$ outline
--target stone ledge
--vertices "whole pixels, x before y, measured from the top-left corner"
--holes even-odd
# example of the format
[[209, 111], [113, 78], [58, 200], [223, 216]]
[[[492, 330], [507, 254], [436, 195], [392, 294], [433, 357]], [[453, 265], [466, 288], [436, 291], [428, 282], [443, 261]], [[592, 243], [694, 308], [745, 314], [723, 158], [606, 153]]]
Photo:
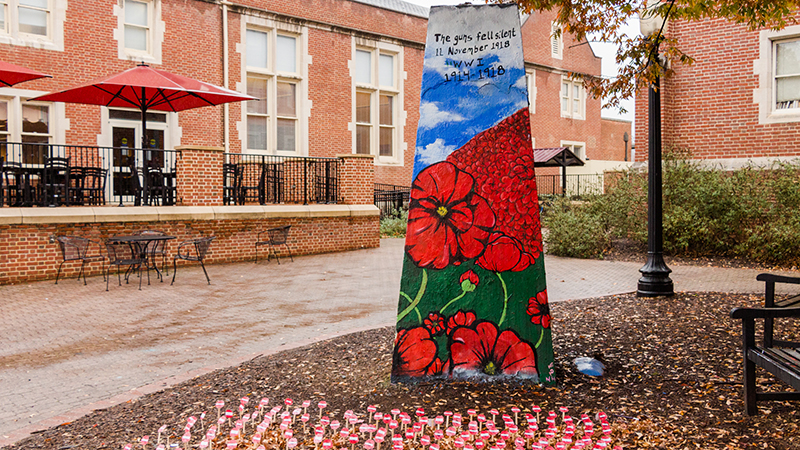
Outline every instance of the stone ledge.
[[367, 217], [380, 215], [380, 211], [375, 205], [263, 205], [223, 206], [165, 206], [161, 207], [139, 206], [114, 207], [116, 206], [99, 207], [20, 208], [0, 208], [0, 225], [37, 224], [103, 223], [116, 222], [124, 223], [131, 222], [159, 222], [197, 220], [237, 220], [279, 218]]

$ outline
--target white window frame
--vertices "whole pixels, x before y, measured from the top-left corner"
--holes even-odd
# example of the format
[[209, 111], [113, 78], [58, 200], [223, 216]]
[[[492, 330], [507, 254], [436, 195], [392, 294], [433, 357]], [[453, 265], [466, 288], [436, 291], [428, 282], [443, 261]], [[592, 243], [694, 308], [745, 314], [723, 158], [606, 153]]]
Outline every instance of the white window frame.
[[551, 22], [550, 46], [551, 52], [551, 56], [555, 59], [562, 60], [563, 58], [564, 43], [563, 36], [563, 27], [562, 29], [556, 21]]
[[126, 47], [125, 42], [125, 30], [126, 26], [125, 15], [125, 0], [117, 2], [114, 6], [114, 15], [117, 16], [117, 28], [113, 31], [114, 38], [118, 43], [118, 58], [122, 60], [128, 60], [156, 64], [162, 64], [162, 49], [164, 40], [165, 24], [162, 18], [162, 0], [135, 0], [135, 1], [148, 4], [148, 18], [147, 35], [148, 47], [146, 51], [139, 50]]
[[759, 79], [758, 87], [753, 92], [754, 101], [759, 107], [759, 124], [768, 124], [800, 122], [800, 108], [776, 109], [776, 94], [775, 90], [776, 82], [775, 72], [776, 60], [775, 49], [777, 43], [800, 39], [800, 25], [793, 25], [779, 31], [763, 30], [759, 32], [759, 58], [754, 61], [754, 73]]
[[[18, 143], [22, 142], [22, 108], [23, 104], [39, 105], [48, 107], [48, 132], [46, 135], [50, 144], [65, 143], [65, 132], [69, 125], [69, 121], [66, 117], [65, 112], [65, 104], [59, 102], [55, 103], [43, 102], [28, 102], [29, 99], [43, 95], [47, 93], [46, 91], [39, 91], [5, 87], [7, 88], [0, 88], [0, 101], [7, 102], [8, 106], [8, 130], [6, 134], [7, 142]], [[14, 155], [9, 161], [24, 162]]]
[[66, 17], [67, 4], [68, 0], [47, 0], [47, 6], [44, 10], [47, 16], [46, 23], [47, 31], [46, 35], [41, 35], [22, 32], [19, 28], [19, 8], [34, 8], [21, 5], [19, 0], [3, 0], [0, 4], [5, 10], [5, 26], [0, 29], [0, 44], [8, 44], [49, 50], [64, 51], [64, 24]]
[[[350, 70], [352, 82], [352, 121], [350, 125], [352, 133], [352, 153], [357, 153], [357, 128], [366, 124], [357, 123], [357, 113], [356, 109], [358, 93], [368, 93], [370, 97], [370, 154], [374, 155], [376, 164], [395, 165], [402, 165], [407, 145], [404, 140], [404, 128], [406, 115], [403, 104], [405, 73], [403, 59], [403, 48], [397, 45], [358, 38], [354, 38], [350, 66]], [[372, 77], [370, 83], [357, 82], [357, 72], [356, 51], [368, 52], [371, 56], [370, 60]], [[380, 85], [380, 55], [393, 56], [393, 86], [386, 86]], [[392, 125], [384, 125], [380, 124], [380, 98], [385, 95], [392, 96]], [[382, 129], [392, 128], [392, 155], [380, 155], [380, 133]]]
[[[568, 147], [571, 152], [577, 157], [583, 161], [587, 161], [586, 154], [586, 146], [585, 142], [575, 141], [567, 141], [563, 140], [559, 143], [561, 147]], [[576, 151], [576, 147], [580, 147], [580, 150]]]
[[528, 92], [529, 106], [529, 111], [531, 115], [536, 114], [536, 100], [537, 96], [536, 83], [536, 70], [532, 69], [528, 69], [526, 72], [526, 79]]
[[[242, 21], [241, 44], [237, 44], [237, 50], [242, 56], [242, 80], [236, 88], [241, 92], [247, 92], [247, 75], [265, 78], [267, 82], [267, 114], [267, 149], [250, 149], [248, 143], [248, 110], [246, 102], [242, 107], [242, 120], [238, 125], [240, 139], [242, 143], [242, 153], [257, 154], [300, 156], [308, 155], [308, 121], [312, 102], [308, 98], [308, 66], [311, 62], [311, 58], [308, 54], [307, 28], [263, 18], [247, 16], [247, 21]], [[267, 33], [267, 68], [247, 67], [247, 45], [246, 38], [248, 30]], [[295, 38], [295, 72], [283, 72], [277, 70], [277, 39], [279, 35]], [[289, 83], [295, 85], [295, 117], [278, 115], [277, 89], [278, 83]], [[278, 119], [289, 119], [295, 121], [295, 151], [278, 150]]]
[[[581, 120], [585, 120], [586, 102], [586, 91], [582, 80], [567, 78], [569, 77], [562, 77], [560, 86], [559, 87], [559, 108], [561, 112], [561, 117]], [[574, 111], [574, 99], [575, 87], [578, 87], [579, 91], [578, 96], [579, 111]], [[564, 96], [563, 87], [566, 83], [568, 85], [567, 96]], [[564, 98], [567, 100], [567, 107], [565, 110], [563, 103]]]

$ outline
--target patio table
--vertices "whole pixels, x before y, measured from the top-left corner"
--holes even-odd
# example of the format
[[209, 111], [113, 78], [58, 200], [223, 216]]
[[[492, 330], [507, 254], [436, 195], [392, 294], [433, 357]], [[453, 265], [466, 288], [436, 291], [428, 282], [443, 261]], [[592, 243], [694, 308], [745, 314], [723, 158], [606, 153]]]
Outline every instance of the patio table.
[[[131, 247], [131, 251], [139, 255], [144, 257], [146, 268], [149, 270], [152, 266], [163, 283], [163, 277], [154, 260], [155, 256], [148, 250], [152, 243], [160, 241], [175, 240], [176, 236], [147, 234], [144, 235], [139, 234], [133, 235], [112, 236], [107, 240], [113, 243], [126, 243]], [[126, 273], [126, 279], [130, 272], [130, 268]]]

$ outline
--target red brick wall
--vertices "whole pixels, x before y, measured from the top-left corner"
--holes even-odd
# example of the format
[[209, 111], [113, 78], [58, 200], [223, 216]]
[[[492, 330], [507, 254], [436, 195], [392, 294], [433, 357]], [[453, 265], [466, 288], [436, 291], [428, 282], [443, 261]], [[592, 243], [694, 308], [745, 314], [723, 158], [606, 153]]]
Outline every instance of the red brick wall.
[[551, 23], [556, 17], [556, 13], [552, 11], [544, 11], [531, 14], [522, 26], [523, 49], [526, 62], [535, 63], [568, 71], [596, 75], [601, 75], [601, 58], [596, 57], [588, 44], [577, 41], [570, 35], [563, 32], [563, 59], [560, 60], [552, 57], [550, 40], [551, 30]]
[[541, 70], [536, 70], [537, 93], [536, 104], [536, 112], [531, 115], [531, 124], [532, 134], [537, 148], [560, 147], [562, 140], [585, 143], [587, 155], [591, 158], [601, 146], [600, 100], [587, 98], [585, 103], [586, 119], [582, 120], [561, 117], [561, 107], [560, 88], [562, 79], [560, 74]]
[[562, 141], [585, 142], [587, 157], [594, 159], [602, 159], [602, 131], [600, 123], [600, 100], [587, 96], [585, 104], [585, 119], [561, 118], [561, 87], [562, 75], [566, 76], [571, 72], [582, 74], [601, 75], [601, 59], [596, 57], [588, 45], [582, 45], [569, 34], [562, 34], [563, 42], [563, 59], [553, 58], [551, 51], [551, 23], [556, 17], [555, 12], [546, 11], [531, 14], [521, 27], [525, 60], [528, 66], [536, 70], [535, 84], [536, 88], [535, 111], [531, 116], [532, 135], [536, 148], [559, 147]]
[[339, 167], [340, 179], [340, 195], [343, 204], [348, 204], [352, 205], [361, 204], [372, 204], [374, 200], [374, 188], [375, 178], [373, 157], [370, 155], [340, 155], [342, 162]]
[[[84, 1], [69, 3], [64, 24], [64, 52], [0, 44], [0, 60], [18, 64], [53, 75], [53, 78], [29, 82], [21, 86], [27, 90], [58, 91], [133, 67], [137, 62], [118, 59], [118, 41], [114, 39], [114, 31], [117, 27], [117, 17], [113, 15], [114, 1]], [[162, 58], [163, 64], [156, 67], [219, 85], [223, 83], [220, 57], [208, 57], [221, 54], [220, 9], [218, 5], [199, 1], [162, 0], [162, 20], [166, 22]], [[193, 145], [221, 145], [221, 107], [209, 107], [179, 113], [179, 122], [183, 130], [182, 143]], [[100, 127], [100, 106], [66, 104], [66, 113], [70, 121], [70, 128], [66, 133], [66, 144], [96, 145]], [[203, 36], [202, 45], [197, 45], [197, 36]]]
[[588, 153], [589, 159], [598, 160], [625, 161], [625, 143], [623, 137], [626, 132], [628, 135], [627, 156], [629, 161], [631, 156], [630, 147], [633, 141], [632, 132], [632, 126], [631, 122], [622, 120], [601, 119], [601, 140], [600, 144], [595, 151]]
[[[678, 39], [680, 48], [696, 60], [691, 66], [677, 64], [673, 65], [674, 75], [662, 82], [662, 141], [664, 150], [675, 147], [691, 150], [694, 158], [702, 159], [800, 156], [800, 123], [758, 124], [758, 106], [754, 101], [753, 90], [759, 88], [758, 75], [754, 74], [754, 61], [759, 58], [759, 31], [749, 31], [744, 25], [737, 25], [724, 20], [716, 19], [697, 22], [673, 21], [668, 24], [669, 35]], [[648, 152], [648, 123], [647, 90], [644, 86], [638, 92], [636, 100], [636, 161], [646, 161]], [[800, 19], [800, 12], [795, 12], [794, 19]]]
[[313, 62], [309, 67], [309, 97], [313, 104], [309, 121], [309, 152], [310, 156], [332, 157], [342, 154], [353, 153], [352, 132], [348, 130], [348, 125], [352, 120], [352, 79], [346, 62], [352, 58], [352, 36], [313, 29], [309, 29], [309, 52], [313, 58]]
[[223, 153], [221, 148], [212, 147], [208, 148], [194, 147], [178, 147], [179, 155], [176, 161], [177, 197], [180, 205], [187, 206], [209, 206], [222, 205], [222, 177]]
[[[63, 235], [78, 235], [101, 241], [111, 236], [129, 234], [137, 230], [156, 229], [177, 237], [168, 243], [168, 255], [174, 255], [180, 242], [187, 239], [212, 235], [216, 237], [211, 246], [206, 262], [211, 264], [248, 261], [254, 259], [254, 245], [258, 231], [278, 226], [292, 225], [289, 237], [289, 245], [294, 255], [314, 254], [376, 247], [380, 246], [378, 215], [358, 217], [291, 218], [263, 218], [248, 220], [224, 220], [190, 221], [110, 223], [27, 225], [0, 225], [0, 285], [55, 278], [58, 266], [62, 259], [58, 244], [49, 242], [50, 236]], [[63, 265], [62, 274], [71, 277], [76, 276], [81, 263], [70, 262]], [[88, 274], [100, 274], [102, 263], [91, 263], [88, 267]], [[96, 254], [98, 250], [96, 246], [91, 249], [91, 254]], [[265, 255], [263, 247], [259, 253]]]

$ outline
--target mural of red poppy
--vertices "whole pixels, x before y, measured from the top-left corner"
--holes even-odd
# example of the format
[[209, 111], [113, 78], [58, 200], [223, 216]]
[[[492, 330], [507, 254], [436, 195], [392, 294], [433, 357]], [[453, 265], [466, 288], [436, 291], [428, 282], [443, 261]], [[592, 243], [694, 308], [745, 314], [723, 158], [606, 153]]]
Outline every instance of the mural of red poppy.
[[551, 317], [546, 289], [535, 296], [530, 298], [527, 312], [531, 317], [531, 321], [533, 324], [540, 325], [544, 328], [550, 328]]
[[451, 336], [452, 343], [450, 347], [452, 371], [468, 377], [477, 377], [514, 376], [524, 378], [534, 378], [538, 377], [535, 352], [531, 344], [522, 341], [514, 331], [508, 330], [500, 332], [497, 326], [489, 322], [479, 322], [475, 327], [460, 327], [454, 330]]
[[534, 258], [522, 249], [522, 245], [515, 239], [501, 233], [493, 233], [490, 239], [485, 251], [477, 261], [477, 265], [494, 272], [502, 272], [509, 271], [518, 272], [524, 270], [533, 263]]
[[435, 341], [431, 337], [430, 333], [425, 327], [418, 327], [407, 330], [401, 330], [396, 334], [395, 349], [393, 356], [393, 376], [406, 376], [417, 377], [427, 375], [429, 368], [434, 362], [436, 358], [437, 348]]
[[406, 252], [419, 267], [441, 269], [451, 264], [457, 264], [480, 255], [483, 251], [495, 221], [494, 214], [485, 199], [473, 193], [474, 180], [469, 174], [456, 168], [452, 163], [442, 162], [428, 167], [420, 173], [412, 186], [406, 243]]
[[[541, 293], [547, 291], [531, 137], [526, 75], [519, 28], [519, 11], [513, 2], [495, 5], [437, 6], [430, 9], [422, 82], [422, 94], [408, 212], [408, 224], [396, 322], [397, 331], [391, 380], [405, 383], [427, 378], [472, 379], [513, 378], [549, 384], [556, 383], [549, 308]], [[485, 36], [488, 41], [477, 47], [459, 36]], [[456, 72], [441, 70], [450, 64]]]

